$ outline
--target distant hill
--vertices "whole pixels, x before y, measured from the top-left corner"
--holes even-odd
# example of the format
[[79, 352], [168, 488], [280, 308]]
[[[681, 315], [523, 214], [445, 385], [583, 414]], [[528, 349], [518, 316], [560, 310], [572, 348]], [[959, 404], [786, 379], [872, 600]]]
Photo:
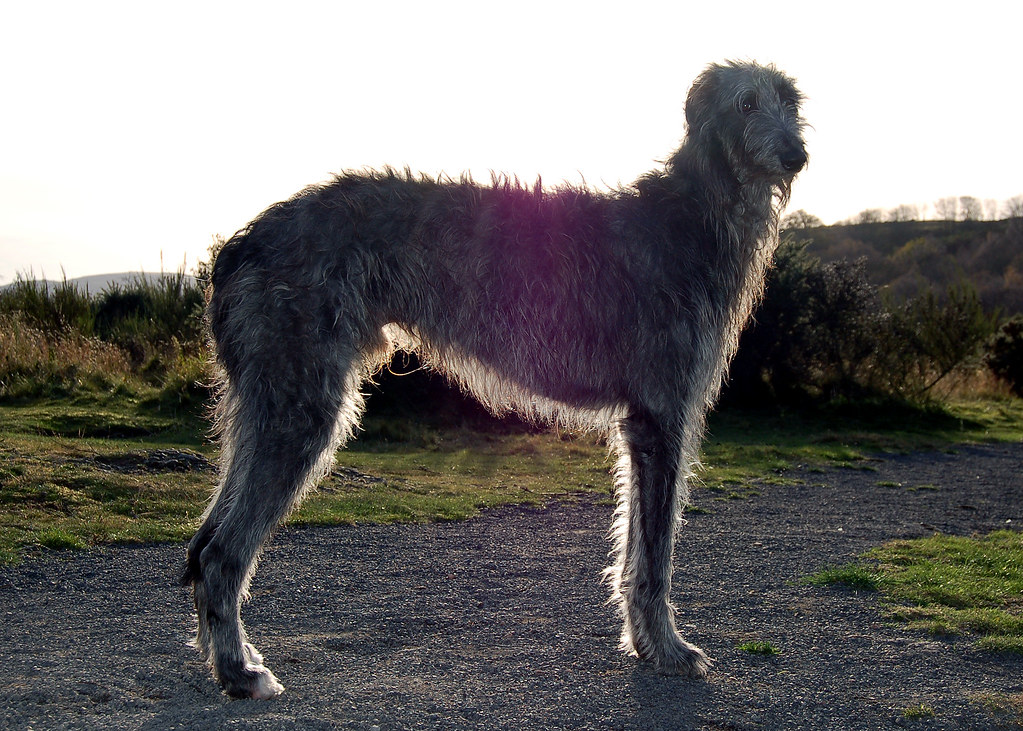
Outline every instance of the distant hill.
[[976, 287], [983, 303], [988, 309], [1001, 308], [1006, 314], [1023, 313], [1023, 217], [997, 221], [916, 221], [851, 224], [795, 229], [788, 231], [798, 239], [810, 239], [808, 250], [826, 262], [844, 259], [855, 260], [863, 257], [870, 281], [898, 299], [912, 297], [928, 286], [942, 290], [965, 278]]
[[[151, 282], [155, 282], [162, 276], [176, 276], [169, 273], [160, 274], [133, 272], [125, 272], [123, 273], [100, 274], [68, 279], [68, 283], [75, 285], [80, 290], [87, 291], [91, 295], [97, 295], [115, 285], [123, 286], [142, 277]], [[40, 284], [44, 284], [52, 289], [63, 283], [57, 280], [37, 280]], [[194, 281], [194, 277], [190, 275], [184, 275], [186, 280]], [[0, 286], [0, 290], [7, 288], [13, 283]]]

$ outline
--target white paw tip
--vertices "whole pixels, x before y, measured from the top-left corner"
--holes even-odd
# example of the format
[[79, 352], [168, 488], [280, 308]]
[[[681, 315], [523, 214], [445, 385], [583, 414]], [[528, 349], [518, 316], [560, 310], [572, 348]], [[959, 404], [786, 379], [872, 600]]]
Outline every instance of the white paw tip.
[[252, 691], [251, 697], [255, 699], [264, 700], [273, 698], [283, 693], [284, 687], [269, 670], [261, 666], [250, 666], [249, 669], [259, 673], [256, 684]]

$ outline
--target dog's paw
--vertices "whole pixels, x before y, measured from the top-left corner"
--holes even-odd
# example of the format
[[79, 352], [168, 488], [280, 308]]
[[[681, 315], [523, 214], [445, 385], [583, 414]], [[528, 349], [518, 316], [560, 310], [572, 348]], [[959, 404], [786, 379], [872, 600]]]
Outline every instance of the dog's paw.
[[217, 676], [225, 693], [234, 698], [249, 698], [263, 700], [271, 699], [283, 693], [284, 687], [268, 668], [264, 667], [262, 655], [250, 644], [246, 643], [242, 646], [244, 660], [225, 668], [218, 668]]
[[265, 700], [273, 698], [283, 693], [284, 687], [268, 669], [261, 665], [254, 666], [250, 665], [247, 669], [256, 673], [256, 678], [251, 691], [251, 698], [261, 700]]
[[699, 648], [684, 641], [672, 627], [665, 634], [666, 640], [659, 643], [652, 642], [648, 637], [636, 637], [630, 627], [626, 624], [620, 640], [619, 649], [641, 660], [652, 663], [659, 674], [673, 675], [695, 679], [705, 678], [713, 661]]
[[221, 683], [224, 692], [233, 698], [242, 699], [250, 698], [260, 700], [266, 700], [271, 699], [283, 693], [284, 687], [277, 679], [269, 669], [262, 665], [256, 665], [248, 663], [241, 672], [235, 674], [229, 679], [223, 679]]
[[713, 661], [699, 648], [686, 642], [680, 638], [676, 637], [674, 641], [655, 649], [650, 658], [653, 662], [658, 673], [696, 679], [705, 678]]

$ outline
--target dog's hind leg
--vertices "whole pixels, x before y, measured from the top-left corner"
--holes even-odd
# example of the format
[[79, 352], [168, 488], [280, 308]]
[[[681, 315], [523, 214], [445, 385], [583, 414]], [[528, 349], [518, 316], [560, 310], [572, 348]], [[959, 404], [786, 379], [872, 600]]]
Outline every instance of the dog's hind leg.
[[299, 332], [282, 333], [272, 341], [263, 332], [259, 341], [264, 350], [248, 348], [243, 366], [230, 373], [223, 400], [225, 465], [222, 486], [188, 550], [186, 580], [193, 585], [199, 628], [197, 642], [226, 693], [235, 697], [272, 698], [284, 689], [263, 663], [260, 654], [248, 642], [240, 617], [240, 607], [260, 549], [274, 527], [297, 504], [306, 489], [328, 469], [336, 447], [350, 431], [361, 412], [361, 360], [353, 348], [339, 354], [337, 344], [329, 344], [320, 337], [301, 337]]
[[615, 531], [617, 561], [609, 572], [624, 621], [621, 648], [654, 663], [659, 672], [704, 678], [710, 662], [701, 650], [684, 641], [675, 629], [674, 609], [670, 603], [673, 546], [681, 507], [679, 498], [681, 449], [679, 441], [665, 423], [649, 413], [637, 410], [619, 423], [614, 442], [618, 455], [618, 506]]

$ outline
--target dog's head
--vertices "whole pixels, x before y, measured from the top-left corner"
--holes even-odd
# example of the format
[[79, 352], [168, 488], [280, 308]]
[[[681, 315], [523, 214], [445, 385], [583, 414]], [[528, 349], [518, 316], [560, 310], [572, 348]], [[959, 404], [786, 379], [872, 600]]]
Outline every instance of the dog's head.
[[740, 182], [761, 179], [787, 189], [793, 178], [809, 162], [802, 133], [806, 125], [800, 113], [800, 105], [803, 98], [792, 79], [772, 66], [763, 66], [750, 62], [729, 62], [709, 66], [695, 81], [688, 95], [685, 110], [688, 133], [695, 141], [708, 149], [720, 150], [732, 172]]

